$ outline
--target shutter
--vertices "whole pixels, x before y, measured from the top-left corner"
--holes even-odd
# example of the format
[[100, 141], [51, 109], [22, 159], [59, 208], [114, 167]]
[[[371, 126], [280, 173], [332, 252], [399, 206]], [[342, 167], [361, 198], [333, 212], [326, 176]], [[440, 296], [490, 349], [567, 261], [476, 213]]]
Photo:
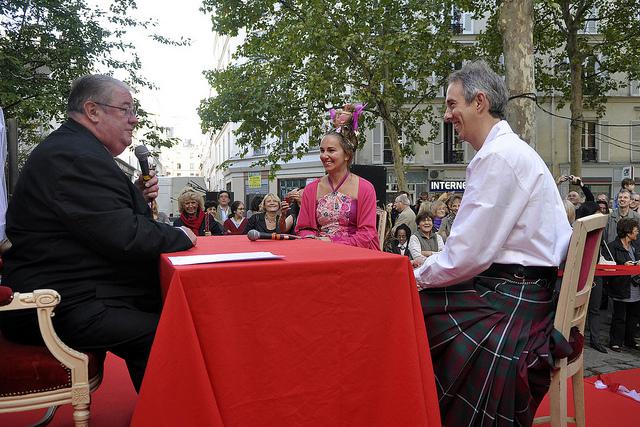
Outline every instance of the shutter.
[[465, 13], [464, 11], [462, 21], [463, 19], [463, 34], [473, 34], [473, 19], [472, 21], [473, 16], [472, 13], [466, 12]]
[[596, 146], [598, 150], [598, 162], [609, 162], [610, 156], [609, 132], [608, 121], [600, 121], [597, 127], [598, 131], [597, 136], [597, 142]]
[[439, 133], [437, 138], [433, 145], [433, 164], [444, 164], [444, 132], [443, 128], [445, 123], [441, 121]]
[[383, 131], [382, 124], [378, 121], [373, 131], [372, 144], [372, 164], [382, 164], [383, 160]]
[[640, 121], [631, 121], [630, 135], [631, 145], [630, 150], [631, 148], [631, 162], [636, 162], [640, 161]]

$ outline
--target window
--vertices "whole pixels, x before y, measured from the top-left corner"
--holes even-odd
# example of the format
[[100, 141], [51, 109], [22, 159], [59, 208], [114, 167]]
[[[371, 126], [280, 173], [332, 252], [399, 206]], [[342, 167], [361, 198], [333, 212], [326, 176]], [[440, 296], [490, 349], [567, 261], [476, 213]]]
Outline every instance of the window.
[[453, 34], [457, 35], [464, 34], [473, 34], [473, 14], [468, 12], [464, 12], [459, 9], [455, 6], [453, 6], [452, 11], [451, 27]]
[[581, 141], [582, 153], [582, 158], [583, 162], [597, 162], [598, 158], [596, 144], [596, 131], [597, 123], [594, 121], [584, 121], [582, 127], [582, 137]]
[[631, 80], [630, 83], [629, 88], [630, 86], [630, 96], [640, 96], [640, 81], [638, 80]]
[[464, 143], [458, 136], [455, 132], [451, 123], [443, 122], [444, 136], [444, 163], [456, 164], [457, 163], [464, 163], [465, 157]]
[[295, 178], [293, 179], [282, 179], [278, 180], [278, 194], [281, 199], [282, 200], [286, 194], [290, 191], [301, 187], [306, 185], [307, 178]]
[[586, 149], [596, 149], [596, 121], [584, 121], [582, 129], [582, 146], [583, 150]]
[[[387, 131], [387, 127], [383, 124], [384, 135], [383, 156], [383, 164], [393, 164], [393, 153], [390, 142], [390, 139]], [[403, 143], [403, 135], [401, 131], [398, 135], [398, 141], [401, 146]]]
[[176, 169], [181, 169], [181, 163], [177, 163], [176, 167], [178, 168]]

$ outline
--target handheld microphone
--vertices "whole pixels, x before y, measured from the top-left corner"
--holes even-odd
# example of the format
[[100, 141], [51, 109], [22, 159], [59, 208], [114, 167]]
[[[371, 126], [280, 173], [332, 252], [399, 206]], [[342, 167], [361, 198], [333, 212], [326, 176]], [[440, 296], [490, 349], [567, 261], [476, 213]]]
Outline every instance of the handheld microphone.
[[258, 230], [248, 230], [247, 236], [249, 240], [254, 241], [261, 239], [268, 240], [294, 240], [301, 238], [298, 236], [286, 234], [270, 233], [259, 232]]
[[134, 151], [135, 155], [139, 161], [143, 181], [147, 181], [151, 179], [148, 158], [150, 153], [145, 145], [136, 146]]

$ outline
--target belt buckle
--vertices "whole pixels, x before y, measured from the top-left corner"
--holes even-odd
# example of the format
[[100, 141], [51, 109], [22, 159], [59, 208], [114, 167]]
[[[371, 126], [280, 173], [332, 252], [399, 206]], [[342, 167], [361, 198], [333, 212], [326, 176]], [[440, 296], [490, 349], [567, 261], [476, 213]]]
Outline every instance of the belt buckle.
[[520, 272], [522, 273], [515, 273], [514, 272], [513, 277], [519, 280], [525, 280], [525, 276], [524, 272]]

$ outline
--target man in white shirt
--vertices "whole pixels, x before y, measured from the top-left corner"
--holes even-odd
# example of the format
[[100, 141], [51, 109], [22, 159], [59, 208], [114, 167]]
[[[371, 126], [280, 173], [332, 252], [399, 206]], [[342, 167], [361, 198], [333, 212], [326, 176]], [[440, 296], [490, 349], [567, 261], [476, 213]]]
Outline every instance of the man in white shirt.
[[394, 226], [391, 231], [391, 234], [395, 234], [395, 232], [399, 225], [403, 224], [407, 225], [410, 229], [412, 234], [416, 234], [417, 226], [415, 221], [416, 215], [411, 208], [410, 204], [410, 200], [406, 194], [401, 194], [396, 197], [394, 204], [394, 207], [399, 213]]
[[[456, 218], [456, 223], [442, 251], [428, 258], [415, 272], [423, 307], [440, 398], [440, 407], [444, 425], [484, 425], [502, 419], [513, 424], [530, 425], [538, 404], [548, 389], [550, 370], [549, 341], [553, 326], [554, 308], [553, 289], [558, 267], [565, 257], [572, 232], [555, 182], [544, 162], [536, 152], [516, 135], [503, 117], [509, 94], [503, 80], [482, 61], [468, 64], [450, 76], [444, 119], [453, 125], [460, 138], [473, 146], [477, 153], [467, 168], [465, 193]], [[555, 345], [566, 351], [566, 341]]]

